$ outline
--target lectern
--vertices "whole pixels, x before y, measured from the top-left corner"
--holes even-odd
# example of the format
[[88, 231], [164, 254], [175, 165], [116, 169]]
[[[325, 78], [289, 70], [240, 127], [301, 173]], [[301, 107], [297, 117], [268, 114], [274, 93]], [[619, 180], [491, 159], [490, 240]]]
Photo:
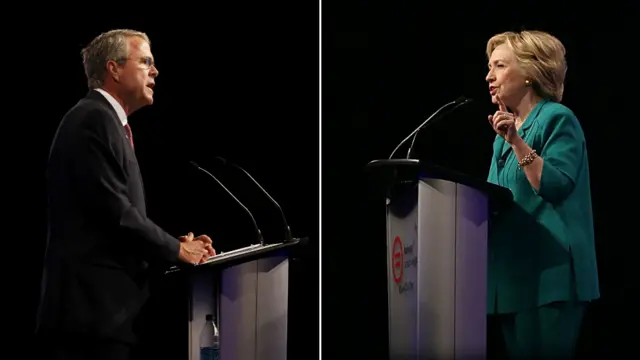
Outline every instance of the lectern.
[[289, 275], [289, 258], [296, 247], [307, 241], [307, 238], [269, 245], [258, 244], [219, 254], [211, 258], [204, 265], [172, 267], [167, 273], [182, 272], [187, 281], [189, 317], [185, 329], [188, 333], [188, 360], [200, 360], [199, 348], [200, 334], [203, 328], [207, 314], [212, 314], [220, 331], [220, 360], [285, 360], [287, 356], [287, 331]]
[[486, 290], [488, 229], [492, 210], [509, 205], [512, 193], [507, 189], [474, 179], [444, 168], [411, 159], [376, 160], [368, 164], [376, 180], [381, 180], [386, 190], [386, 205], [389, 359], [486, 359]]

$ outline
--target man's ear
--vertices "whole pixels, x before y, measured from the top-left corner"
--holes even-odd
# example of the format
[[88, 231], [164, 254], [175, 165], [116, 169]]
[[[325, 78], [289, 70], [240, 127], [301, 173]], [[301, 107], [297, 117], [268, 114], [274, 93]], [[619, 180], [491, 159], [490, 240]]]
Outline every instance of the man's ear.
[[107, 70], [108, 76], [109, 76], [117, 83], [119, 82], [120, 78], [120, 68], [116, 62], [110, 59], [107, 63]]

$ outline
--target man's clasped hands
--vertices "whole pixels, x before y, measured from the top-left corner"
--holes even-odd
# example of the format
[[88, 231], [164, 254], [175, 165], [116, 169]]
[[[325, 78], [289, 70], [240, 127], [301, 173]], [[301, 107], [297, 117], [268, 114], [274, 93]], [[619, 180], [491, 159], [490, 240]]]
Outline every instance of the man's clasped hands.
[[201, 235], [195, 238], [193, 233], [189, 232], [188, 235], [181, 236], [179, 237], [180, 243], [179, 259], [184, 262], [192, 264], [201, 264], [207, 261], [211, 257], [217, 254], [212, 246], [212, 240], [206, 235]]

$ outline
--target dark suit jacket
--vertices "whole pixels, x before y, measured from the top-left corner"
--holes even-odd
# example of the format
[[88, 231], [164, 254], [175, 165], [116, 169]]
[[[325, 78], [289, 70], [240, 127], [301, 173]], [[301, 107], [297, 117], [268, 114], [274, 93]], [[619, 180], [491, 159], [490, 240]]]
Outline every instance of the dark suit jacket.
[[47, 175], [48, 195], [48, 235], [37, 329], [46, 332], [68, 331], [131, 342], [136, 340], [132, 330], [132, 321], [148, 296], [147, 286], [149, 262], [155, 259], [172, 262], [178, 259], [179, 241], [161, 229], [146, 216], [144, 189], [136, 157], [114, 109], [102, 94], [92, 90], [65, 115], [57, 131], [50, 152]]
[[571, 110], [559, 103], [543, 100], [536, 105], [518, 132], [525, 142], [545, 160], [539, 190], [532, 188], [523, 171], [517, 167], [517, 160], [509, 144], [500, 136], [496, 136], [488, 182], [509, 188], [514, 196], [515, 205], [493, 224], [489, 240], [488, 287], [488, 312], [508, 313], [529, 309], [556, 301], [588, 301], [596, 299], [600, 296], [594, 238], [589, 168], [586, 143], [579, 121]]

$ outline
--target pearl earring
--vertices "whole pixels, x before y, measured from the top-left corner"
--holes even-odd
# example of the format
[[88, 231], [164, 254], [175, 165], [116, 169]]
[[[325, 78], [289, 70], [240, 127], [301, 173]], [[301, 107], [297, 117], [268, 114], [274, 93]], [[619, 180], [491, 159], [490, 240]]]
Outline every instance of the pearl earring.
[[530, 86], [531, 85], [531, 81], [527, 79], [526, 81], [525, 79], [525, 82], [526, 86]]

